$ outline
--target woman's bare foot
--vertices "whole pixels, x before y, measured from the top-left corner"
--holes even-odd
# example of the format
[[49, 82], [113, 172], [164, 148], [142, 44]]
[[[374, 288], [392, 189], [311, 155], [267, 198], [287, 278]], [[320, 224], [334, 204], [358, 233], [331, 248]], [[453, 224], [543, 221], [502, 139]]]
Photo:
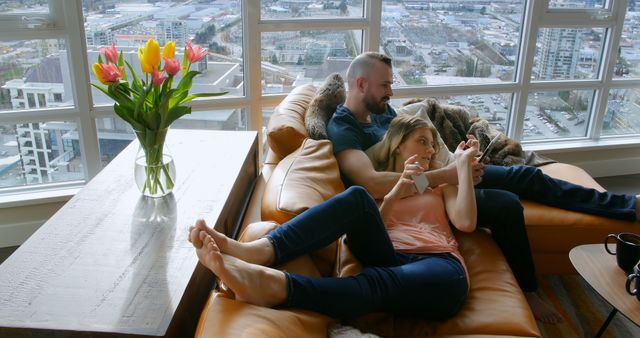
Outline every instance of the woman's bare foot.
[[[195, 228], [202, 230], [213, 239], [216, 245], [222, 253], [230, 255], [249, 263], [257, 264], [266, 266], [271, 264], [275, 258], [274, 250], [270, 242], [266, 238], [262, 238], [249, 242], [239, 242], [230, 238], [214, 229], [207, 226], [205, 221], [199, 218], [194, 226], [189, 227], [190, 232]], [[190, 240], [197, 248], [198, 240], [190, 237]]]
[[545, 323], [551, 324], [555, 324], [563, 322], [563, 317], [551, 306], [543, 301], [540, 297], [536, 292], [524, 292], [525, 296], [534, 315], [535, 319]]
[[202, 239], [202, 246], [196, 248], [196, 252], [200, 262], [216, 274], [235, 295], [237, 300], [252, 304], [269, 307], [283, 303], [286, 299], [287, 293], [286, 278], [283, 272], [273, 269], [254, 264], [248, 263], [227, 254], [221, 253], [212, 237], [197, 229], [193, 229], [192, 233], [196, 231], [204, 235]]

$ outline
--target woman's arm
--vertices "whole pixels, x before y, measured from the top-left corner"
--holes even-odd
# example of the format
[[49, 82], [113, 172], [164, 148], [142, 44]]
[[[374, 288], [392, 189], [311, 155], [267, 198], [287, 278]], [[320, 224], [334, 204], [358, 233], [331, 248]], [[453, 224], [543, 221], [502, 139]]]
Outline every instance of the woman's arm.
[[417, 165], [414, 164], [418, 155], [414, 155], [405, 161], [404, 171], [392, 189], [384, 197], [379, 209], [382, 219], [386, 222], [387, 218], [390, 214], [393, 207], [398, 200], [406, 196], [409, 196], [413, 190], [414, 184], [411, 175], [418, 175], [422, 173], [422, 169]]
[[466, 232], [470, 232], [475, 230], [477, 221], [477, 210], [472, 173], [472, 165], [478, 150], [478, 144], [477, 140], [472, 140], [466, 144], [470, 147], [464, 151], [465, 142], [461, 142], [455, 153], [458, 174], [458, 186], [450, 185], [445, 186], [443, 190], [446, 210], [450, 220], [457, 229]]

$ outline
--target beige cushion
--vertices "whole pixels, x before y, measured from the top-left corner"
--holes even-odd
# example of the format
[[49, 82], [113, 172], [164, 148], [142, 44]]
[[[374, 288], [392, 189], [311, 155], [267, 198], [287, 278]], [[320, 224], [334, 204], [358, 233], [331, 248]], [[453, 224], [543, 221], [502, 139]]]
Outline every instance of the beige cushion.
[[308, 106], [315, 95], [316, 89], [313, 85], [305, 85], [296, 88], [275, 108], [267, 127], [267, 141], [270, 148], [278, 158], [283, 158], [299, 148], [303, 141], [308, 135], [304, 121], [304, 116]]

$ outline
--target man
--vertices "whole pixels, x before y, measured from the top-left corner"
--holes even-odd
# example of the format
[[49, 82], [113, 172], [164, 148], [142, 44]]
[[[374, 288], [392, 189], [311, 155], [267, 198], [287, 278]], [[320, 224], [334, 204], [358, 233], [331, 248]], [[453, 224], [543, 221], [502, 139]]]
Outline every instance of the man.
[[[514, 271], [519, 269], [532, 277], [533, 283], [519, 282], [536, 318], [543, 321], [552, 323], [561, 321], [561, 316], [539, 298], [536, 293], [535, 273], [532, 257], [522, 257], [509, 253], [514, 251], [510, 239], [516, 231], [526, 237], [526, 229], [512, 226], [516, 217], [524, 218], [519, 198], [524, 198], [566, 209], [633, 221], [637, 219], [638, 198], [634, 196], [620, 195], [599, 192], [546, 176], [539, 169], [528, 166], [500, 167], [476, 162], [473, 167], [475, 181], [482, 181], [476, 185], [476, 198], [478, 210], [478, 225], [491, 228], [493, 236]], [[391, 59], [379, 53], [369, 52], [360, 55], [353, 60], [347, 73], [348, 90], [345, 103], [337, 108], [326, 128], [342, 173], [348, 184], [360, 185], [366, 188], [374, 198], [381, 199], [387, 194], [401, 175], [397, 173], [376, 172], [364, 151], [382, 138], [396, 112], [387, 104], [393, 93], [392, 87], [393, 79]], [[439, 169], [425, 173], [429, 186], [433, 187], [443, 184], [457, 184], [455, 163], [450, 163]], [[446, 158], [440, 158], [445, 164], [449, 162]]]

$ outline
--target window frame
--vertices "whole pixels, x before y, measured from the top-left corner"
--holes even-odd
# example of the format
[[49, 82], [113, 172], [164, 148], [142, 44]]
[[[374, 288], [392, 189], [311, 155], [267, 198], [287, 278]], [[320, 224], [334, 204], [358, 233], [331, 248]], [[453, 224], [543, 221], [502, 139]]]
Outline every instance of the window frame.
[[[640, 144], [640, 134], [601, 135], [609, 90], [621, 88], [640, 87], [640, 78], [614, 78], [615, 54], [620, 41], [628, 1], [605, 1], [604, 8], [587, 9], [549, 8], [549, 0], [530, 0], [524, 2], [521, 36], [513, 81], [494, 84], [452, 85], [435, 87], [419, 86], [394, 89], [394, 99], [431, 96], [511, 93], [512, 97], [507, 133], [509, 137], [522, 140], [528, 92], [560, 90], [568, 88], [595, 90], [586, 136], [549, 140], [521, 141], [527, 149], [564, 151], [579, 148], [598, 149], [631, 147]], [[48, 200], [42, 193], [58, 197], [72, 194], [101, 170], [101, 164], [96, 123], [96, 119], [115, 116], [111, 105], [94, 106], [91, 95], [89, 65], [94, 60], [88, 60], [83, 20], [82, 0], [49, 0], [49, 14], [17, 15], [0, 15], [0, 41], [61, 38], [66, 39], [69, 56], [71, 84], [75, 106], [0, 112], [0, 124], [5, 124], [57, 120], [73, 121], [77, 123], [85, 180], [4, 188], [0, 190], [0, 206], [18, 203], [28, 204], [30, 200]], [[247, 111], [247, 129], [261, 131], [263, 127], [262, 111], [278, 104], [287, 94], [262, 94], [261, 82], [260, 37], [263, 32], [314, 30], [361, 30], [363, 34], [363, 50], [379, 51], [383, 0], [363, 0], [363, 16], [346, 18], [280, 19], [261, 18], [261, 7], [250, 0], [239, 0], [241, 5], [243, 40], [244, 95], [240, 97], [225, 97], [195, 100], [190, 104], [194, 112], [216, 109], [238, 108]], [[564, 28], [569, 27], [602, 27], [606, 29], [599, 73], [594, 79], [577, 80], [532, 81], [531, 76], [538, 33], [542, 28]], [[25, 23], [25, 16], [35, 23], [31, 26]], [[263, 132], [258, 132], [261, 147], [263, 143]]]

